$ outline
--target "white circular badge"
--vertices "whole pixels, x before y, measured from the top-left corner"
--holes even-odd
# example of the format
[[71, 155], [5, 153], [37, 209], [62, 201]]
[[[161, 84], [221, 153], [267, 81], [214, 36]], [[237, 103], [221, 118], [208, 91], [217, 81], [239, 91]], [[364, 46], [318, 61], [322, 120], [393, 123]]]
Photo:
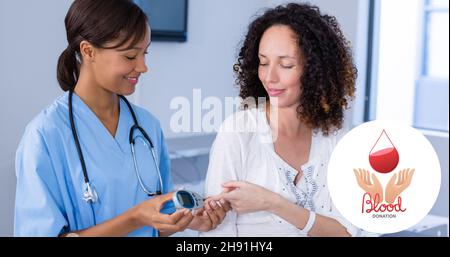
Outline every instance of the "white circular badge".
[[390, 121], [382, 121], [378, 120], [365, 123], [353, 129], [344, 136], [336, 146], [331, 156], [328, 167], [328, 184], [332, 200], [336, 208], [347, 220], [363, 230], [376, 233], [393, 233], [407, 229], [415, 225], [427, 215], [433, 206], [439, 193], [441, 178], [440, 164], [435, 151], [430, 143], [421, 132], [409, 126]]

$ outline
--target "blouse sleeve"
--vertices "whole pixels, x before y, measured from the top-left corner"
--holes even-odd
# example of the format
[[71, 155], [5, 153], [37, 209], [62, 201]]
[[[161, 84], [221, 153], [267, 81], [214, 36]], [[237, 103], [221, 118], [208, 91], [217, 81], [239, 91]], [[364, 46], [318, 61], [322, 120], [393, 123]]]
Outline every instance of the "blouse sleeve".
[[[223, 191], [222, 184], [232, 180], [240, 180], [241, 178], [240, 174], [242, 170], [243, 163], [242, 146], [238, 132], [233, 132], [225, 131], [223, 125], [217, 135], [210, 152], [209, 166], [205, 182], [205, 196], [212, 196], [220, 194]], [[214, 230], [200, 233], [200, 236], [229, 236], [227, 237], [237, 236], [236, 222], [237, 214], [233, 211], [228, 211], [222, 223]]]
[[346, 229], [349, 234], [353, 237], [361, 236], [362, 231], [347, 220], [341, 215], [332, 202], [331, 197], [329, 198], [330, 204], [330, 209], [328, 210], [318, 210], [316, 213], [336, 220], [337, 221]]

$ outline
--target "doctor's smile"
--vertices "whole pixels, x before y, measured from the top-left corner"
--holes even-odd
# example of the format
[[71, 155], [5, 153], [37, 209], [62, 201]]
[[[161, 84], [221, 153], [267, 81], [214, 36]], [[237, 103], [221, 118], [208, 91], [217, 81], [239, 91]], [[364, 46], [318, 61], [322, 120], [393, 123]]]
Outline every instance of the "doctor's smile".
[[125, 76], [124, 79], [128, 82], [133, 85], [136, 85], [139, 81], [139, 79], [140, 75], [136, 76]]
[[139, 77], [127, 77], [125, 78], [130, 84], [135, 85], [138, 83], [139, 79]]

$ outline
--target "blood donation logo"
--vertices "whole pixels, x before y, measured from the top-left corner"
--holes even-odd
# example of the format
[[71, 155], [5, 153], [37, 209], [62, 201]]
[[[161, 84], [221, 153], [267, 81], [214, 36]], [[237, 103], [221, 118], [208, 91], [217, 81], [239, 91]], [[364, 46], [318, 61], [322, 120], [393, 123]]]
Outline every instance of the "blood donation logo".
[[351, 130], [337, 144], [331, 156], [328, 167], [328, 184], [332, 200], [336, 208], [345, 218], [356, 226], [367, 231], [377, 233], [393, 233], [407, 229], [415, 225], [425, 217], [434, 205], [440, 189], [441, 175], [439, 160], [432, 146], [422, 133], [411, 127], [393, 122], [385, 121], [372, 121], [363, 124]]

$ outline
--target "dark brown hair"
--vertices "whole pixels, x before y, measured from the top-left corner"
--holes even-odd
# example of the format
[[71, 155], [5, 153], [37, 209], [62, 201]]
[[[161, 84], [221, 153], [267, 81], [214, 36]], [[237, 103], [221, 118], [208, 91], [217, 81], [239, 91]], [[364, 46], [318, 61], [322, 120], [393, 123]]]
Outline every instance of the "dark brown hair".
[[[97, 48], [105, 48], [112, 49], [121, 47], [131, 40], [130, 48], [144, 38], [147, 29], [148, 19], [142, 10], [130, 0], [75, 0], [72, 4], [65, 18], [65, 25], [67, 36], [68, 46], [62, 53], [59, 58], [57, 68], [57, 78], [61, 88], [65, 91], [73, 89], [79, 78], [81, 56], [80, 53], [80, 44], [84, 39]], [[118, 43], [110, 47], [105, 47], [105, 44], [119, 39]]]
[[258, 76], [259, 60], [258, 56], [260, 40], [266, 30], [274, 25], [286, 25], [297, 35], [298, 43], [304, 58], [303, 74], [300, 79], [301, 94], [297, 111], [298, 117], [310, 127], [314, 129], [321, 129], [326, 136], [329, 132], [342, 128], [344, 113], [344, 108], [348, 107], [348, 101], [354, 97], [355, 87], [355, 81], [358, 73], [353, 63], [350, 45], [344, 36], [335, 17], [327, 15], [322, 15], [318, 7], [307, 4], [298, 4], [293, 3], [267, 10], [263, 15], [255, 19], [249, 26], [248, 32], [239, 53], [237, 63], [233, 66], [237, 77], [236, 83], [240, 88], [240, 97], [245, 98], [250, 97], [257, 98], [262, 97], [268, 100], [268, 96]]

